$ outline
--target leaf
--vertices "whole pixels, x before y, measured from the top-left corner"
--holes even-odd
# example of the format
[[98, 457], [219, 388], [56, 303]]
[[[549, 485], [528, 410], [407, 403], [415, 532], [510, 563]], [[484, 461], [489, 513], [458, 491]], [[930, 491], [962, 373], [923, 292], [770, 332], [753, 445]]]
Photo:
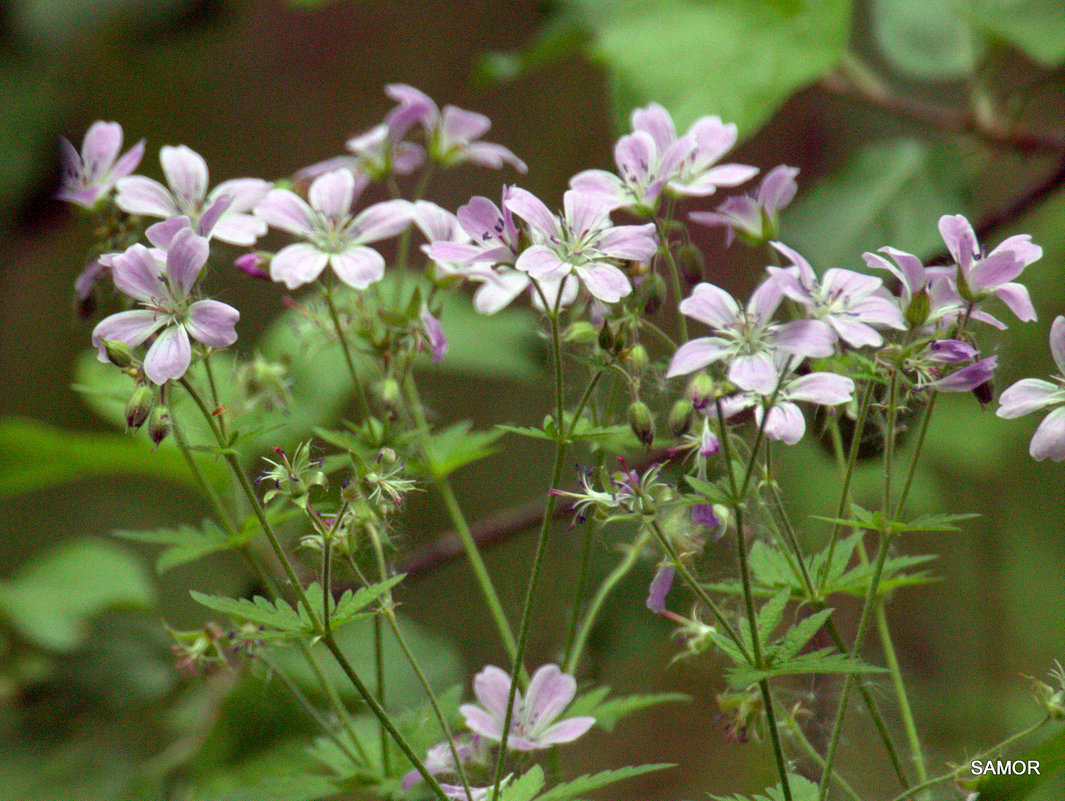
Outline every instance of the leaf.
[[738, 665], [729, 669], [726, 678], [728, 685], [733, 689], [743, 689], [764, 679], [788, 675], [829, 674], [857, 674], [885, 672], [885, 669], [866, 664], [840, 653], [833, 653], [831, 648], [824, 648], [791, 659], [764, 669], [755, 669], [747, 665]]
[[834, 610], [830, 608], [826, 608], [815, 613], [800, 621], [794, 626], [787, 630], [774, 649], [770, 658], [775, 662], [784, 663], [794, 659], [798, 653], [813, 637], [831, 615]]
[[472, 422], [467, 420], [458, 422], [444, 429], [430, 434], [425, 445], [424, 467], [429, 474], [438, 479], [443, 478], [462, 467], [493, 454], [497, 449], [492, 446], [505, 433], [501, 430], [471, 432]]
[[534, 765], [531, 769], [518, 779], [510, 782], [500, 796], [501, 801], [531, 801], [544, 786], [545, 780], [543, 769], [538, 765]]
[[175, 529], [169, 528], [162, 528], [146, 531], [117, 530], [111, 532], [114, 537], [154, 545], [166, 546], [156, 561], [156, 570], [160, 575], [175, 567], [197, 560], [206, 556], [240, 546], [246, 540], [242, 538], [240, 542], [231, 540], [213, 521], [205, 520], [199, 528], [187, 525], [183, 525]]
[[[5, 467], [0, 473], [0, 497], [8, 497], [41, 490], [60, 484], [104, 475], [127, 474], [172, 481], [197, 491], [203, 492], [181, 455], [172, 449], [161, 449], [153, 454], [148, 441], [122, 435], [67, 431], [35, 420], [8, 417], [0, 420], [0, 461]], [[200, 463], [207, 474], [220, 478], [220, 469], [205, 460]]]
[[0, 614], [10, 622], [24, 638], [43, 648], [58, 651], [70, 651], [79, 647], [88, 637], [92, 620], [105, 610], [122, 607], [151, 608], [156, 602], [156, 594], [150, 578], [140, 561], [126, 550], [114, 544], [91, 539], [81, 539], [54, 548], [22, 567], [13, 579], [0, 583]]
[[327, 777], [310, 775], [263, 777], [260, 782], [218, 795], [212, 796], [204, 801], [314, 801], [335, 796], [339, 789], [336, 782]]
[[1058, 0], [969, 0], [962, 4], [960, 13], [966, 16], [973, 25], [989, 35], [1003, 39], [1024, 51], [1048, 70], [1065, 63], [1065, 6]]
[[831, 72], [849, 42], [850, 0], [825, 0], [813, 4], [785, 1], [751, 3], [746, 0], [717, 0], [712, 3], [678, 3], [667, 0], [570, 0], [569, 4], [592, 34], [591, 53], [612, 71], [621, 104], [617, 117], [624, 120], [633, 106], [653, 100], [669, 108], [681, 132], [699, 116], [714, 114], [737, 124], [743, 137], [758, 129], [788, 97], [796, 91]]
[[[804, 777], [794, 774], [788, 774], [788, 781], [793, 801], [817, 801], [819, 793], [818, 786]], [[784, 795], [780, 784], [768, 789], [765, 795], [757, 795], [750, 797], [740, 795], [726, 796], [710, 795], [712, 801], [784, 801]]]
[[682, 693], [669, 693], [637, 694], [604, 700], [609, 691], [609, 687], [600, 686], [578, 697], [566, 710], [566, 717], [591, 716], [595, 718], [597, 725], [607, 731], [612, 731], [619, 720], [640, 710], [665, 703], [680, 702], [691, 702], [691, 697]]
[[786, 213], [784, 223], [788, 241], [817, 268], [859, 266], [861, 252], [875, 250], [887, 243], [920, 256], [930, 255], [943, 247], [936, 225], [944, 209], [965, 209], [959, 189], [964, 178], [957, 166], [956, 156], [948, 163], [952, 151], [935, 151], [917, 140], [900, 138], [875, 142], [861, 149], [838, 171], [802, 194]]
[[981, 51], [971, 25], [959, 12], [958, 3], [953, 0], [874, 0], [871, 9], [871, 21], [873, 37], [880, 51], [896, 69], [919, 79], [944, 81], [962, 78], [973, 71]]
[[637, 766], [631, 766], [580, 777], [574, 780], [557, 784], [545, 793], [538, 797], [538, 801], [562, 801], [580, 796], [586, 792], [621, 781], [651, 772], [673, 767], [671, 763], [660, 763]]

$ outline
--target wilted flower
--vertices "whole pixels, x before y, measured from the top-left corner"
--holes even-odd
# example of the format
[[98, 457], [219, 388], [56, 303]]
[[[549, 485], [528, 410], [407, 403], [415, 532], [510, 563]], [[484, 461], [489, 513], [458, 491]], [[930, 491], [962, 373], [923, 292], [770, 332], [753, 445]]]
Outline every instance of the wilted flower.
[[85, 135], [80, 154], [66, 138], [60, 138], [62, 164], [61, 187], [54, 197], [91, 209], [96, 206], [99, 200], [111, 191], [117, 181], [133, 172], [141, 160], [144, 150], [144, 140], [140, 141], [119, 158], [123, 137], [122, 128], [118, 123], [98, 121], [91, 125]]
[[[1051, 354], [1059, 372], [1053, 379], [1055, 383], [1039, 379], [1023, 379], [1015, 383], [1001, 394], [997, 416], [1008, 419], [1018, 417], [1043, 408], [1065, 404], [1065, 317], [1057, 316], [1052, 325], [1049, 340]], [[1065, 406], [1061, 406], [1050, 413], [1038, 427], [1030, 443], [1029, 453], [1036, 460], [1051, 459], [1056, 462], [1065, 459]]]

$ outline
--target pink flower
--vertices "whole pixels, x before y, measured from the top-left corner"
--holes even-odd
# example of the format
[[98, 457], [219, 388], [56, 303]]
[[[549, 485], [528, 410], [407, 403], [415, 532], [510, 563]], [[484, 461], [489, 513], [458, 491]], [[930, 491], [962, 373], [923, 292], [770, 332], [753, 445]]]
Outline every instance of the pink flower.
[[92, 124], [85, 135], [80, 154], [67, 139], [61, 137], [62, 163], [61, 187], [54, 197], [91, 209], [96, 206], [100, 199], [109, 193], [117, 181], [133, 172], [141, 160], [144, 150], [144, 140], [140, 141], [119, 158], [123, 137], [122, 127], [117, 123], [98, 121]]
[[800, 170], [780, 164], [764, 176], [755, 195], [741, 195], [730, 197], [717, 207], [716, 212], [691, 212], [688, 217], [694, 222], [709, 226], [726, 226], [726, 247], [730, 245], [737, 234], [747, 242], [760, 243], [773, 239], [777, 234], [779, 211], [790, 203], [797, 191], [796, 176]]
[[234, 326], [239, 319], [239, 312], [227, 304], [212, 300], [192, 300], [190, 293], [208, 257], [209, 247], [207, 240], [187, 228], [176, 234], [167, 252], [137, 244], [112, 259], [112, 277], [117, 288], [140, 303], [145, 308], [118, 313], [105, 318], [94, 329], [92, 339], [100, 361], [107, 361], [106, 340], [117, 340], [135, 348], [155, 335], [144, 360], [144, 372], [152, 382], [159, 385], [183, 377], [191, 361], [190, 337], [210, 347], [223, 348], [233, 344], [237, 338]]
[[1035, 432], [1030, 443], [1029, 453], [1036, 460], [1051, 459], [1055, 461], [1065, 460], [1065, 405], [1065, 372], [1065, 317], [1059, 316], [1052, 323], [1049, 341], [1050, 350], [1058, 372], [1051, 382], [1039, 379], [1023, 379], [1015, 383], [1000, 395], [1000, 406], [996, 412], [1000, 418], [1010, 419], [1052, 406], [1059, 406], [1044, 419]]
[[372, 205], [353, 217], [351, 209], [355, 199], [366, 185], [368, 179], [355, 177], [348, 169], [336, 169], [313, 180], [308, 192], [309, 204], [289, 190], [273, 189], [255, 209], [256, 215], [271, 226], [296, 235], [305, 240], [282, 248], [271, 260], [270, 273], [273, 280], [285, 283], [290, 290], [317, 279], [326, 266], [330, 266], [341, 281], [360, 291], [384, 277], [385, 259], [367, 244], [396, 235], [408, 226], [411, 220], [411, 204], [403, 200], [388, 201]]
[[[540, 667], [532, 677], [525, 697], [516, 692], [507, 747], [517, 751], [529, 751], [545, 749], [558, 744], [571, 742], [587, 732], [596, 721], [591, 717], [574, 717], [558, 721], [559, 717], [575, 696], [576, 682], [572, 676], [562, 673], [557, 665], [550, 664]], [[469, 704], [459, 707], [469, 729], [478, 735], [492, 741], [500, 742], [502, 738], [507, 702], [511, 686], [511, 676], [496, 666], [487, 666], [474, 679], [474, 691], [481, 706]]]

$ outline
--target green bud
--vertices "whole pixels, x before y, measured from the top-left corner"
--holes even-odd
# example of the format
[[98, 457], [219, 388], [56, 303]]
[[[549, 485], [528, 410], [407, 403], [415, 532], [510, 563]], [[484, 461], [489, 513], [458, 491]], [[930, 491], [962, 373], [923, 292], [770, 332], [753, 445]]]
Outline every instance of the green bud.
[[918, 293], [913, 296], [909, 305], [905, 312], [905, 319], [908, 326], [912, 329], [916, 329], [924, 325], [928, 317], [930, 310], [930, 300], [929, 295], [926, 289], [922, 288]]
[[645, 347], [641, 344], [636, 344], [629, 352], [628, 359], [632, 366], [633, 372], [638, 376], [642, 375], [648, 366], [649, 360], [649, 356]]
[[713, 399], [714, 391], [714, 386], [713, 381], [708, 374], [704, 373], [697, 374], [689, 383], [688, 393], [696, 409], [703, 409]]
[[596, 340], [597, 333], [593, 325], [589, 321], [580, 320], [574, 322], [567, 327], [562, 336], [562, 341], [565, 342], [589, 343]]
[[128, 430], [138, 429], [146, 422], [154, 404], [155, 396], [154, 390], [147, 386], [143, 385], [135, 389], [125, 408], [125, 416]]
[[132, 364], [133, 360], [132, 350], [127, 343], [117, 340], [104, 340], [106, 354], [110, 362], [116, 366], [122, 369], [128, 368]]
[[628, 408], [627, 416], [630, 427], [635, 435], [645, 446], [650, 447], [654, 440], [655, 428], [653, 419], [649, 407], [641, 401], [634, 401]]
[[687, 433], [691, 426], [694, 410], [694, 403], [689, 399], [685, 398], [679, 400], [674, 403], [671, 409], [668, 420], [668, 425], [670, 432], [674, 438], [678, 438]]
[[678, 248], [674, 258], [679, 270], [689, 284], [693, 285], [703, 280], [705, 272], [705, 259], [700, 249], [691, 243], [685, 243]]
[[601, 349], [613, 354], [616, 343], [616, 339], [614, 331], [610, 327], [609, 321], [604, 320], [598, 335], [598, 344]]
[[392, 416], [398, 418], [402, 411], [402, 396], [399, 384], [394, 378], [384, 378], [376, 384], [374, 388], [378, 400], [387, 412]]
[[166, 406], [160, 405], [156, 405], [152, 410], [147, 422], [149, 436], [157, 450], [159, 444], [167, 437], [171, 430], [172, 426], [171, 414]]
[[664, 279], [659, 273], [652, 273], [646, 276], [641, 286], [641, 291], [645, 293], [644, 310], [645, 314], [649, 316], [653, 316], [657, 314], [667, 297], [667, 287]]

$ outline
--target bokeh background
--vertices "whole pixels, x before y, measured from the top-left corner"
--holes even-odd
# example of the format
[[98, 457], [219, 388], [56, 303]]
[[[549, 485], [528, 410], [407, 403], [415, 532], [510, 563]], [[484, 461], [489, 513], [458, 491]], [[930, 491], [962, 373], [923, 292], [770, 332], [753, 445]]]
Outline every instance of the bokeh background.
[[[941, 213], [964, 213], [975, 222], [997, 221], [985, 238], [990, 246], [1013, 233], [1030, 232], [1046, 253], [1024, 276], [1040, 314], [1039, 323], [1013, 326], [999, 353], [998, 387], [1054, 369], [1045, 345], [1051, 319], [1064, 311], [1065, 197], [1057, 186], [1065, 149], [1020, 147], [958, 132], [971, 119], [1065, 137], [1065, 50], [1057, 3], [824, 3], [846, 21], [843, 43], [806, 33], [811, 59], [791, 59], [781, 35], [779, 59], [766, 61], [773, 41], [727, 24], [736, 2], [600, 3], [233, 0], [11, 0], [0, 9], [0, 410], [5, 419], [0, 451], [0, 800], [201, 798], [275, 797], [239, 794], [239, 782], [302, 764], [297, 743], [309, 726], [270, 682], [211, 679], [195, 696], [173, 670], [159, 616], [176, 628], [192, 628], [206, 619], [186, 591], [243, 592], [251, 583], [235, 559], [154, 574], [154, 551], [109, 538], [111, 530], [199, 522], [208, 508], [185, 484], [155, 477], [139, 456], [116, 474], [92, 464], [91, 435], [112, 431], [71, 387], [94, 322], [78, 316], [70, 291], [92, 236], [90, 221], [55, 202], [60, 134], [76, 142], [94, 119], [119, 121], [130, 143], [148, 140], [141, 172], [158, 177], [158, 147], [182, 142], [207, 157], [214, 181], [247, 175], [276, 178], [342, 151], [344, 139], [377, 123], [389, 107], [384, 84], [409, 82], [437, 100], [486, 113], [494, 122], [491, 135], [530, 164], [520, 184], [555, 205], [572, 174], [588, 167], [612, 168], [611, 145], [634, 104], [657, 100], [674, 108], [681, 126], [712, 112], [740, 122], [742, 142], [733, 159], [767, 169], [784, 162], [800, 168], [800, 195], [784, 222], [787, 237], [818, 266], [857, 266], [860, 252], [888, 243], [930, 257], [939, 255], [934, 223]], [[1036, 719], [1026, 676], [1042, 676], [1065, 652], [1065, 508], [1061, 465], [1031, 463], [1026, 449], [1036, 418], [1001, 422], [969, 396], [944, 399], [911, 502], [915, 511], [977, 511], [981, 516], [951, 535], [925, 535], [899, 544], [906, 553], [933, 553], [939, 582], [898, 592], [889, 613], [934, 773]], [[678, 762], [679, 768], [613, 791], [662, 800], [760, 789], [773, 782], [767, 743], [727, 741], [714, 697], [724, 686], [715, 659], [674, 662], [669, 626], [643, 609], [650, 562], [619, 589], [597, 630], [580, 678], [601, 680], [620, 692], [681, 691], [694, 699], [636, 715], [609, 734], [598, 732], [563, 764], [587, 772], [634, 762]], [[420, 578], [400, 594], [444, 685], [461, 681], [501, 657], [460, 560]], [[550, 403], [545, 381], [441, 371], [424, 375], [428, 403], [440, 421], [536, 424]], [[541, 496], [549, 462], [543, 450], [508, 438], [506, 452], [456, 475], [455, 484], [474, 521]], [[61, 595], [80, 580], [47, 560], [74, 544], [128, 556], [129, 608], [72, 610]], [[832, 465], [813, 442], [788, 453], [780, 467], [796, 516], [832, 513]], [[252, 343], [281, 310], [279, 291], [232, 271], [218, 271], [219, 296], [241, 307], [240, 343]], [[901, 105], [820, 84], [828, 47], [847, 47], [882, 77]], [[895, 794], [860, 712], [847, 730], [845, 767], [872, 799]], [[720, 233], [705, 233], [706, 277], [739, 293], [754, 285], [763, 264], [737, 244], [726, 251]], [[511, 614], [518, 615], [533, 532], [518, 532], [487, 554]], [[452, 210], [477, 193], [494, 198], [516, 174], [472, 169], [446, 173], [432, 186], [431, 199]], [[569, 592], [577, 572], [579, 537], [562, 522], [552, 540], [545, 598]], [[416, 501], [405, 534], [417, 545], [450, 528], [440, 508], [428, 497]], [[531, 664], [556, 658], [563, 622], [545, 600], [532, 646]], [[831, 705], [835, 682], [794, 686], [794, 703]], [[796, 30], [807, 24], [803, 3], [756, 1], [751, 6], [794, 15]], [[30, 584], [40, 587], [39, 615], [18, 616]], [[606, 543], [596, 552], [593, 569], [604, 576], [616, 558]], [[754, 64], [777, 90], [758, 95], [749, 86]], [[706, 558], [709, 574], [733, 558], [724, 545]], [[1061, 798], [1061, 780], [1042, 785], [1033, 798]], [[876, 492], [876, 471], [870, 470], [859, 491]], [[959, 115], [920, 116], [929, 107]]]

